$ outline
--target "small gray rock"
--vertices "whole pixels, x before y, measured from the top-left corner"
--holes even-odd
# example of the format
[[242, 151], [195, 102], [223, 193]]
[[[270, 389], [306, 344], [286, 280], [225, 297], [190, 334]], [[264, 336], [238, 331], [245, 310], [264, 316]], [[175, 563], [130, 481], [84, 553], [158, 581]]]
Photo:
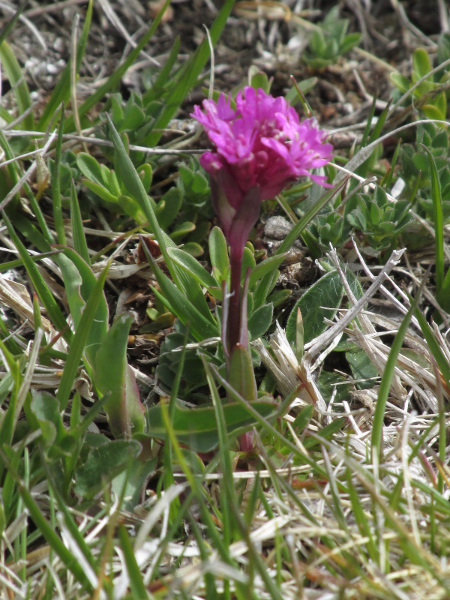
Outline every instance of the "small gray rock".
[[268, 219], [265, 225], [264, 230], [264, 236], [272, 240], [284, 240], [288, 233], [292, 230], [293, 226], [287, 219], [282, 216], [273, 216]]

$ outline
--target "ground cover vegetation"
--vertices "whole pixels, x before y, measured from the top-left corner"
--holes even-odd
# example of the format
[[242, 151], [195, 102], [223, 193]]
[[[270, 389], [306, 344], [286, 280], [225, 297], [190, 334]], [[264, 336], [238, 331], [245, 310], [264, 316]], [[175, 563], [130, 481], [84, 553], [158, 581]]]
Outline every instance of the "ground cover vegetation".
[[450, 217], [449, 92], [450, 86], [450, 16], [446, 2], [306, 2], [201, 1], [170, 3], [111, 0], [54, 2], [1, 3], [0, 60], [2, 68], [0, 149], [0, 596], [5, 598], [366, 599], [444, 599], [450, 597], [450, 483], [448, 430], [450, 390], [450, 278], [448, 240]]

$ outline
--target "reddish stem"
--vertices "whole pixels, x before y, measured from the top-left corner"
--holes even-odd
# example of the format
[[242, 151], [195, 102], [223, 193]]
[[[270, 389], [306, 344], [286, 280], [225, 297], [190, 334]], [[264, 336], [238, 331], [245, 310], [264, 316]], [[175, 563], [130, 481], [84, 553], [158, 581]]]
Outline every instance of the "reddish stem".
[[228, 334], [227, 338], [228, 346], [228, 352], [230, 357], [233, 349], [240, 340], [241, 316], [241, 274], [242, 266], [243, 248], [235, 249], [231, 248], [230, 257], [230, 264], [231, 268], [230, 279], [230, 297], [228, 321]]

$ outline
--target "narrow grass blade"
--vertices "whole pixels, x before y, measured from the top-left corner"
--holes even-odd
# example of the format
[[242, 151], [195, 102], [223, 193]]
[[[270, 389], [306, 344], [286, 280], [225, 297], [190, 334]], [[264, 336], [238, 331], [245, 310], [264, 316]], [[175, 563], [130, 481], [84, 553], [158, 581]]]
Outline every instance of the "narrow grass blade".
[[202, 524], [206, 527], [211, 539], [219, 553], [221, 557], [227, 564], [231, 564], [231, 560], [229, 554], [229, 549], [224, 545], [206, 505], [200, 482], [189, 467], [183, 454], [180, 447], [173, 428], [169, 418], [168, 410], [166, 405], [162, 405], [162, 414], [166, 429], [171, 441], [172, 446], [177, 459], [191, 489], [199, 505], [202, 517]]
[[22, 261], [37, 293], [46, 310], [48, 315], [56, 328], [61, 332], [65, 340], [69, 342], [72, 336], [71, 331], [67, 328], [67, 324], [64, 316], [55, 300], [54, 296], [42, 277], [34, 262], [29, 255], [27, 250], [18, 237], [8, 217], [3, 213], [3, 219], [7, 227], [11, 239], [19, 253]]
[[[211, 326], [216, 327], [215, 321], [211, 314], [201, 288], [199, 284], [195, 281], [181, 268], [175, 265], [167, 251], [168, 247], [176, 247], [175, 243], [165, 233], [159, 223], [151, 202], [133, 164], [117, 131], [108, 115], [107, 116], [110, 128], [110, 132], [115, 149], [114, 163], [117, 174], [124, 184], [128, 192], [145, 215], [159, 245], [167, 267], [180, 293], [194, 305], [197, 312], [203, 320], [209, 322]], [[147, 245], [143, 244], [144, 250]], [[195, 324], [191, 323], [192, 329]], [[169, 279], [164, 278], [170, 283]]]
[[[0, 353], [1, 361], [7, 366], [9, 379], [7, 388], [10, 388], [10, 394], [8, 408], [4, 411], [0, 427], [0, 447], [6, 446], [7, 447], [11, 446], [15, 430], [14, 424], [16, 411], [17, 398], [23, 379], [19, 366], [19, 362], [15, 360], [2, 341], [0, 339]], [[0, 462], [0, 478], [3, 472], [3, 466]]]
[[[204, 538], [197, 522], [193, 516], [188, 514], [188, 517], [193, 536], [197, 544], [200, 554], [201, 560], [206, 563], [209, 555], [209, 549], [207, 548], [207, 544]], [[216, 587], [214, 576], [210, 573], [205, 573], [205, 579], [206, 597], [209, 600], [220, 600]]]
[[220, 398], [208, 364], [204, 357], [201, 358], [204, 366], [215, 414], [217, 427], [219, 453], [223, 476], [221, 487], [223, 502], [222, 512], [223, 514], [223, 533], [225, 543], [229, 544], [232, 535], [233, 527], [230, 509], [234, 506], [236, 509], [236, 497], [234, 491], [234, 483], [233, 472], [229, 449], [229, 440], [222, 403]]
[[0, 45], [5, 41], [13, 29], [18, 20], [28, 4], [29, 0], [23, 0], [20, 4], [15, 13], [12, 17], [2, 29], [0, 33]]
[[445, 356], [441, 350], [437, 341], [431, 329], [421, 311], [417, 307], [414, 314], [419, 323], [421, 330], [428, 345], [429, 349], [439, 368], [448, 386], [450, 385], [450, 366]]
[[[89, 266], [83, 260], [74, 250], [66, 248], [63, 255], [58, 256], [58, 264], [62, 272], [66, 293], [67, 300], [69, 305], [75, 331], [77, 332], [80, 326], [86, 303], [94, 292], [97, 282], [96, 277]], [[99, 306], [93, 322], [87, 339], [84, 357], [92, 368], [95, 361], [95, 356], [108, 330], [109, 310], [105, 295], [102, 292]]]
[[346, 177], [345, 179], [332, 189], [328, 190], [319, 200], [298, 222], [287, 235], [282, 243], [273, 255], [279, 255], [288, 251], [300, 236], [302, 232], [317, 214], [343, 189], [349, 177]]
[[[151, 26], [133, 50], [129, 54], [126, 59], [113, 73], [104, 84], [95, 92], [89, 96], [78, 109], [79, 118], [81, 119], [99, 102], [104, 98], [107, 93], [116, 88], [129, 68], [135, 63], [141, 52], [153, 36], [161, 21], [167, 8], [170, 4], [171, 0], [166, 0], [160, 11], [154, 20]], [[67, 120], [65, 127], [65, 132], [73, 131], [75, 126], [72, 117]]]
[[0, 58], [3, 69], [14, 93], [16, 99], [19, 115], [23, 115], [24, 113], [28, 112], [27, 116], [20, 122], [20, 128], [28, 131], [34, 129], [34, 119], [31, 110], [32, 104], [29, 90], [24, 76], [17, 60], [11, 48], [5, 40], [0, 46]]
[[63, 128], [65, 111], [63, 104], [61, 111], [61, 116], [59, 129], [55, 152], [54, 166], [52, 174], [51, 184], [53, 208], [53, 213], [58, 243], [61, 245], [66, 245], [66, 240], [62, 210], [60, 177], [63, 134]]
[[162, 97], [166, 87], [168, 84], [172, 83], [170, 76], [171, 72], [179, 53], [180, 47], [180, 37], [178, 37], [174, 40], [172, 49], [163, 67], [149, 90], [143, 94], [142, 100], [144, 105], [146, 106], [151, 102], [157, 100]]
[[89, 266], [91, 263], [83, 227], [82, 219], [77, 196], [75, 185], [72, 180], [71, 190], [70, 207], [71, 221], [73, 240], [75, 250], [84, 260]]
[[56, 500], [59, 510], [64, 516], [64, 523], [70, 533], [89, 564], [95, 572], [97, 568], [96, 561], [89, 548], [73, 517], [67, 508], [67, 503], [62, 497], [51, 473], [43, 453], [41, 453], [42, 465], [46, 473], [47, 480], [50, 484], [53, 496]]
[[[297, 457], [303, 462], [310, 465], [319, 476], [325, 479], [327, 478], [326, 471], [307, 455], [300, 452], [299, 448], [291, 442], [264, 417], [255, 410], [252, 403], [250, 403], [240, 396], [219, 373], [217, 369], [213, 364], [209, 366], [215, 378], [224, 388], [230, 398], [239, 404], [253, 417], [254, 421], [278, 440]], [[318, 441], [322, 441], [321, 437]], [[343, 423], [346, 420], [342, 419]]]
[[416, 309], [419, 299], [421, 293], [418, 293], [411, 307], [408, 311], [394, 339], [385, 367], [381, 381], [374, 415], [371, 440], [372, 457], [376, 452], [378, 456], [378, 461], [380, 464], [383, 452], [382, 443], [382, 436], [384, 417], [386, 405], [388, 398], [392, 380], [393, 379], [398, 356], [402, 347], [403, 341], [408, 329], [413, 314]]
[[[21, 176], [17, 162], [14, 161], [15, 156], [12, 150], [8, 140], [0, 128], [0, 146], [4, 154], [5, 161], [13, 161], [1, 170], [0, 177], [0, 196], [3, 200], [8, 194], [17, 184]], [[19, 195], [17, 193], [15, 197], [9, 205], [9, 211], [12, 211], [16, 203], [17, 204]]]
[[442, 196], [440, 182], [435, 161], [431, 151], [422, 143], [422, 147], [427, 154], [431, 173], [431, 192], [433, 207], [434, 224], [435, 234], [436, 268], [436, 294], [439, 304], [448, 312], [450, 312], [450, 295], [443, 290], [444, 276], [444, 264], [445, 260], [444, 251], [444, 221], [442, 203]]
[[[175, 412], [176, 408], [176, 402], [185, 362], [186, 346], [188, 339], [188, 332], [187, 330], [181, 354], [179, 363], [171, 391], [169, 406], [169, 414], [170, 422], [174, 423]], [[166, 435], [164, 445], [164, 455], [163, 459], [164, 469], [163, 481], [165, 490], [168, 490], [175, 482], [173, 475], [172, 458], [172, 443], [169, 435]], [[180, 505], [178, 496], [171, 505], [170, 511], [171, 523], [174, 519], [174, 511], [178, 512]]]
[[68, 569], [74, 576], [76, 580], [89, 589], [92, 589], [90, 584], [82, 568], [77, 561], [75, 557], [65, 545], [44, 517], [41, 510], [35, 502], [31, 494], [22, 483], [18, 474], [2, 449], [0, 449], [0, 459], [7, 468], [9, 474], [14, 480], [23, 502], [29, 512], [34, 524], [54, 552]]
[[133, 547], [130, 541], [127, 531], [123, 525], [119, 525], [118, 534], [122, 551], [125, 559], [130, 583], [132, 598], [138, 600], [148, 600], [148, 596], [136, 558], [134, 554]]
[[[159, 117], [155, 122], [154, 129], [163, 130], [175, 115], [191, 88], [196, 84], [197, 80], [210, 56], [210, 43], [207, 37], [199, 47], [190, 60], [186, 63], [181, 71], [176, 84], [165, 100], [163, 110]], [[225, 0], [221, 10], [209, 31], [209, 36], [212, 46], [216, 44], [224, 28], [236, 0]], [[155, 147], [163, 133], [154, 131], [144, 142], [151, 147]]]
[[[57, 113], [59, 108], [63, 103], [67, 104], [70, 100], [71, 64], [69, 63], [65, 68], [48, 101], [41, 117], [36, 127], [40, 131], [45, 131], [51, 121]], [[85, 51], [91, 24], [94, 2], [94, 0], [89, 0], [85, 21], [83, 27], [77, 47], [76, 60], [76, 74], [79, 71]], [[66, 124], [63, 129], [66, 130]]]
[[[317, 214], [330, 202], [332, 198], [340, 192], [347, 183], [348, 177], [343, 180], [337, 186], [323, 194], [319, 201], [300, 219], [289, 233], [276, 251], [273, 256], [277, 256], [286, 253], [299, 238], [302, 232]], [[257, 298], [255, 298], [254, 309], [260, 307], [265, 301], [270, 290], [270, 286], [274, 285], [273, 278], [273, 274], [269, 273], [263, 277], [258, 285], [257, 292]]]
[[176, 244], [165, 234], [160, 226], [149, 198], [122, 141], [120, 136], [108, 115], [107, 116], [112, 140], [115, 150], [115, 169], [118, 175], [126, 187], [129, 194], [139, 206], [147, 218], [150, 227], [160, 247], [169, 269], [170, 269], [171, 261], [167, 253], [167, 247], [171, 246], [176, 248]]
[[54, 241], [50, 235], [50, 239], [45, 237], [28, 217], [17, 212], [12, 214], [15, 229], [23, 235], [32, 245], [37, 247], [42, 252], [47, 252], [51, 251], [51, 245]]
[[[19, 268], [24, 266], [22, 259], [18, 259], [10, 261], [0, 264], [0, 273], [4, 273], [10, 270]], [[34, 262], [38, 262], [46, 258], [54, 256], [60, 252], [60, 250], [55, 250], [50, 252], [46, 252], [38, 255], [30, 255], [30, 259]]]
[[368, 538], [367, 549], [370, 557], [374, 564], [379, 564], [379, 553], [375, 542], [372, 535], [371, 528], [362, 505], [360, 496], [353, 483], [352, 474], [351, 470], [347, 468], [347, 485], [353, 514], [357, 525], [361, 535]]

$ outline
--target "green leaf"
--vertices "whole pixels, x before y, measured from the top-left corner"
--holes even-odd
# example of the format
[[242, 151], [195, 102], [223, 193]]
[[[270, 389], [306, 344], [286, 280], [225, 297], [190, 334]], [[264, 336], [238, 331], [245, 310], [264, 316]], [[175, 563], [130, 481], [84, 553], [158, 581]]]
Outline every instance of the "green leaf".
[[432, 69], [432, 68], [429, 56], [425, 49], [421, 48], [417, 48], [413, 54], [413, 62], [412, 79], [414, 83], [423, 77], [425, 77]]
[[[102, 301], [103, 297], [103, 289], [109, 266], [109, 262], [95, 285], [85, 307], [76, 332], [71, 344], [69, 352], [64, 369], [56, 397], [60, 400], [61, 411], [66, 408], [83, 353], [87, 350], [86, 345], [93, 324]], [[102, 340], [97, 340], [96, 343], [100, 344]]]
[[77, 156], [76, 160], [78, 168], [85, 177], [90, 181], [100, 186], [105, 187], [106, 184], [105, 171], [108, 168], [101, 164], [93, 157], [89, 154], [84, 152], [80, 152]]
[[[61, 270], [65, 286], [68, 302], [76, 333], [81, 326], [81, 322], [84, 314], [86, 304], [92, 296], [97, 285], [97, 280], [91, 268], [77, 253], [70, 249], [65, 249], [63, 255], [58, 256], [58, 264]], [[109, 310], [104, 293], [100, 292], [99, 304], [90, 331], [88, 332], [86, 346], [84, 353], [85, 358], [91, 366], [94, 365], [95, 355], [100, 346], [107, 331], [108, 327]]]
[[313, 284], [294, 306], [288, 319], [286, 327], [286, 332], [287, 338], [291, 345], [295, 348], [297, 325], [297, 309], [300, 308], [302, 316], [304, 329], [304, 343], [306, 344], [314, 339], [328, 328], [325, 319], [332, 320], [340, 305], [343, 297], [344, 289], [339, 275], [336, 271], [332, 271], [324, 276], [317, 282]]
[[411, 85], [409, 80], [398, 72], [391, 72], [389, 76], [390, 79], [394, 86], [398, 88], [401, 93], [404, 94], [409, 90], [410, 86]]
[[191, 233], [195, 231], [195, 224], [189, 221], [185, 221], [176, 225], [170, 234], [170, 238], [174, 241], [178, 241], [182, 239]]
[[[161, 272], [151, 257], [147, 256], [153, 267], [154, 272], [158, 274], [158, 282], [166, 297], [166, 306], [175, 314], [179, 314], [167, 304], [177, 305], [177, 309], [183, 316], [179, 318], [186, 324], [188, 319], [194, 328], [194, 323], [190, 320], [194, 313], [200, 317], [202, 321], [209, 321], [211, 325], [215, 323], [201, 289], [198, 284], [193, 285], [192, 280], [187, 274], [173, 263], [167, 251], [167, 247], [175, 247], [174, 242], [164, 233], [157, 220], [153, 207], [133, 164], [127, 153], [122, 141], [110, 120], [111, 134], [115, 148], [115, 159], [116, 171], [127, 190], [140, 207], [146, 216], [160, 247], [168, 268], [175, 282], [176, 286]], [[193, 313], [185, 299], [181, 300], [182, 295], [187, 296], [197, 307]], [[186, 308], [190, 314], [187, 318]]]
[[115, 321], [103, 339], [102, 344], [95, 357], [95, 383], [102, 395], [109, 395], [104, 405], [110, 427], [115, 437], [125, 436], [128, 440], [135, 433], [141, 433], [144, 429], [145, 420], [143, 407], [140, 398], [134, 375], [127, 362], [127, 348], [129, 331], [133, 320], [130, 315], [121, 315]]
[[[218, 444], [218, 434], [214, 407], [185, 409], [175, 405], [174, 415], [172, 423], [174, 431], [179, 442], [186, 445], [195, 452], [208, 452], [215, 449]], [[223, 409], [227, 430], [229, 435], [238, 428], [254, 426], [255, 422], [246, 409], [238, 404], [234, 403], [223, 404]], [[136, 439], [154, 438], [164, 440], [166, 436], [166, 430], [163, 419], [161, 405], [150, 408], [147, 412], [148, 433], [137, 435]], [[250, 406], [260, 415], [267, 418], [276, 412], [278, 405], [273, 402], [253, 401]]]
[[205, 339], [219, 335], [219, 331], [218, 326], [210, 313], [210, 319], [206, 318], [196, 307], [172, 282], [161, 270], [144, 246], [144, 250], [149, 261], [156, 279], [161, 290], [162, 294], [155, 290], [156, 295], [173, 314], [177, 316], [184, 325], [188, 326], [197, 341], [201, 341]]
[[419, 323], [420, 327], [429, 349], [439, 368], [448, 386], [450, 385], [450, 366], [446, 357], [441, 349], [439, 343], [436, 339], [435, 335], [420, 310], [416, 308], [414, 313]]
[[57, 142], [55, 150], [55, 157], [53, 169], [50, 166], [51, 182], [51, 186], [54, 220], [58, 243], [62, 245], [66, 245], [66, 239], [62, 209], [61, 191], [63, 178], [61, 160], [63, 136], [64, 108], [63, 106], [62, 109], [61, 118], [59, 126]]
[[172, 49], [168, 58], [158, 75], [156, 79], [152, 84], [149, 90], [143, 95], [142, 100], [144, 105], [147, 106], [152, 102], [160, 98], [164, 92], [167, 85], [171, 81], [170, 74], [178, 56], [180, 48], [180, 38], [178, 35], [173, 42]]
[[227, 243], [224, 235], [221, 229], [215, 226], [211, 231], [208, 242], [209, 246], [210, 259], [214, 272], [218, 272], [221, 276], [221, 280], [217, 279], [220, 284], [222, 280], [226, 280], [230, 269], [230, 264], [228, 254]]
[[197, 260], [183, 250], [176, 248], [169, 248], [168, 253], [174, 261], [177, 264], [193, 277], [201, 285], [206, 288], [217, 287], [217, 283], [216, 281]]
[[[446, 119], [446, 100], [445, 103], [442, 100], [438, 103], [434, 104], [427, 104], [422, 106], [421, 110], [426, 117], [431, 120], [441, 120], [441, 121]], [[437, 98], [445, 99], [445, 95], [440, 94]]]
[[259, 284], [255, 288], [253, 296], [254, 298], [254, 302], [253, 311], [267, 303], [268, 297], [274, 288], [278, 280], [279, 274], [279, 270], [273, 270], [263, 277]]
[[190, 255], [195, 258], [198, 258], [204, 255], [204, 251], [201, 245], [196, 242], [190, 241], [183, 244], [183, 248], [184, 252]]
[[127, 469], [114, 477], [111, 487], [112, 491], [120, 498], [123, 494], [124, 502], [123, 509], [133, 511], [137, 505], [141, 503], [142, 493], [150, 477], [155, 474], [160, 459], [156, 456], [145, 461], [142, 459], [133, 461], [130, 465], [127, 465]]
[[245, 279], [248, 270], [249, 268], [251, 273], [255, 267], [256, 263], [253, 252], [248, 246], [244, 247], [242, 260], [241, 277], [241, 281], [242, 283]]
[[84, 498], [91, 498], [96, 494], [115, 477], [120, 473], [126, 469], [128, 465], [135, 461], [141, 452], [141, 444], [134, 440], [123, 441], [121, 440], [109, 441], [96, 447], [91, 448], [85, 463], [76, 471], [75, 478], [74, 492]]
[[235, 391], [249, 402], [254, 402], [257, 397], [257, 391], [250, 350], [240, 345], [236, 345], [231, 352], [230, 363], [228, 370], [228, 381]]
[[437, 60], [439, 65], [443, 63], [450, 58], [450, 32], [445, 32], [440, 35], [438, 39]]
[[42, 437], [47, 453], [50, 458], [61, 454], [68, 456], [72, 453], [75, 445], [75, 440], [67, 432], [65, 428], [61, 417], [59, 403], [57, 399], [47, 392], [40, 391], [34, 394], [31, 404], [31, 410], [36, 418], [42, 433]]
[[[347, 423], [347, 417], [343, 417], [334, 420], [333, 422], [322, 429], [318, 432], [318, 436], [325, 439], [331, 439], [334, 434], [338, 432], [345, 427]], [[309, 437], [311, 438], [306, 438], [303, 442], [304, 447], [308, 450], [313, 448], [321, 442], [316, 438]]]
[[[288, 234], [275, 253], [277, 256], [287, 252], [301, 235], [303, 231], [311, 221], [331, 200], [334, 196], [338, 194], [347, 181], [347, 177], [344, 180], [339, 182], [333, 189], [329, 190], [321, 196], [317, 203], [303, 216]], [[257, 308], [265, 303], [267, 296], [273, 288], [279, 275], [274, 276], [274, 273], [269, 273], [262, 279], [258, 288], [258, 292], [255, 296], [255, 308]]]
[[252, 66], [249, 70], [249, 75], [250, 87], [256, 90], [261, 89], [267, 94], [270, 94], [271, 81], [269, 79], [266, 73], [259, 70], [256, 66]]
[[132, 199], [136, 202], [148, 221], [151, 230], [154, 234], [157, 241], [160, 247], [168, 268], [177, 284], [179, 281], [177, 274], [173, 269], [170, 258], [167, 252], [167, 247], [176, 247], [175, 243], [165, 233], [160, 226], [158, 221], [151, 201], [145, 190], [142, 182], [127, 152], [122, 140], [109, 117], [108, 117], [110, 128], [110, 133], [115, 149], [115, 154], [114, 161], [116, 174]]
[[256, 282], [261, 279], [266, 275], [278, 269], [278, 268], [284, 261], [288, 253], [283, 253], [285, 254], [275, 255], [270, 257], [261, 262], [254, 267], [250, 275], [249, 288], [252, 289]]
[[378, 378], [378, 372], [370, 359], [362, 349], [357, 351], [350, 351], [345, 354], [347, 360], [350, 366], [354, 379], [358, 382], [357, 384], [360, 389], [369, 389], [375, 386], [374, 378]]
[[272, 322], [273, 314], [273, 305], [269, 303], [255, 310], [251, 315], [248, 321], [248, 328], [250, 341], [254, 340], [261, 337], [266, 333], [270, 326]]
[[346, 35], [342, 43], [339, 48], [339, 55], [343, 55], [347, 53], [351, 50], [357, 45], [358, 45], [361, 39], [362, 35], [359, 33], [352, 33], [347, 35]]
[[140, 177], [143, 187], [147, 192], [150, 188], [152, 183], [153, 177], [153, 171], [151, 165], [146, 162], [137, 169], [138, 175]]
[[295, 430], [296, 430], [298, 434], [302, 433], [308, 426], [313, 416], [314, 408], [312, 405], [310, 405], [303, 408], [295, 419], [292, 425]]
[[163, 196], [160, 201], [163, 207], [162, 210], [158, 210], [159, 204], [155, 211], [161, 228], [166, 230], [171, 225], [178, 215], [182, 204], [182, 195], [180, 190], [176, 187], [172, 187]]
[[[298, 87], [305, 97], [314, 87], [317, 83], [318, 79], [317, 77], [311, 77], [298, 82]], [[293, 106], [297, 105], [302, 100], [295, 86], [290, 89], [285, 96], [286, 102]]]

